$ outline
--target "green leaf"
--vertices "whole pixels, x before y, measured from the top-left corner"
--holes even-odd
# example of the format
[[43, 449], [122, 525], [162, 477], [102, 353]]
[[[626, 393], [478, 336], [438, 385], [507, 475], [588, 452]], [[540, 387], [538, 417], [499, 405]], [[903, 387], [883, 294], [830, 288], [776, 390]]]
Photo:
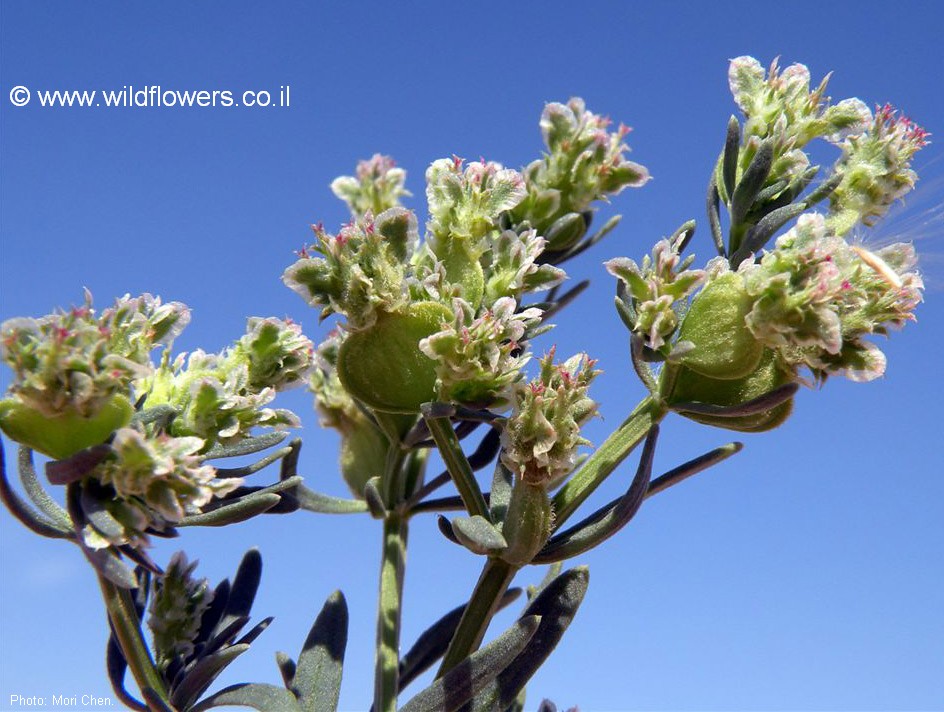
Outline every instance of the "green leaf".
[[71, 520], [66, 512], [46, 491], [40, 483], [33, 463], [32, 450], [25, 446], [19, 446], [18, 451], [18, 468], [20, 480], [27, 494], [33, 502], [42, 512], [62, 528], [64, 532], [72, 531], [73, 526]]
[[729, 120], [722, 160], [722, 185], [725, 191], [726, 197], [731, 197], [735, 189], [735, 184], [740, 145], [740, 125], [737, 118], [732, 115]]
[[541, 620], [538, 616], [524, 616], [497, 639], [470, 656], [441, 678], [411, 699], [399, 712], [453, 712], [465, 704], [484, 688], [495, 681], [496, 677], [512, 663], [528, 645], [539, 628]]
[[531, 561], [536, 564], [556, 562], [579, 555], [595, 547], [615, 534], [628, 524], [638, 511], [648, 491], [659, 428], [656, 424], [650, 431], [645, 442], [639, 465], [634, 478], [626, 493], [569, 529], [552, 537], [541, 551]]
[[[412, 647], [400, 659], [399, 683], [402, 690], [440, 659], [444, 655], [468, 605], [464, 604], [453, 609], [420, 635]], [[506, 591], [499, 602], [497, 610], [501, 610], [517, 599], [521, 593], [521, 589], [513, 588]]]
[[540, 623], [527, 645], [504, 670], [476, 695], [468, 709], [472, 712], [489, 712], [493, 710], [505, 710], [514, 703], [521, 690], [550, 654], [561, 638], [572, 620], [585, 595], [589, 580], [589, 570], [585, 567], [576, 567], [559, 576], [544, 589], [528, 606], [524, 612], [521, 620], [536, 616], [540, 616]]
[[192, 708], [187, 712], [203, 712], [214, 707], [233, 706], [249, 707], [264, 712], [303, 712], [293, 694], [288, 690], [273, 685], [255, 683], [257, 684], [241, 684], [230, 686], [206, 699]]
[[[738, 226], [743, 220], [768, 176], [772, 165], [774, 150], [773, 139], [766, 139], [760, 143], [755, 154], [736, 187], [730, 202], [730, 209], [732, 226]], [[732, 249], [736, 249], [738, 245], [731, 245]]]
[[240, 655], [248, 650], [250, 646], [246, 644], [229, 646], [211, 655], [199, 659], [193, 667], [189, 670], [175, 687], [170, 699], [176, 708], [187, 709], [194, 703], [228, 665]]
[[295, 493], [301, 508], [318, 513], [337, 514], [360, 513], [368, 511], [368, 507], [364, 501], [339, 498], [316, 492], [300, 484]]
[[233, 457], [256, 453], [274, 446], [280, 443], [288, 437], [289, 433], [285, 431], [276, 431], [246, 439], [230, 445], [215, 445], [203, 455], [204, 459], [208, 460], [212, 459]]
[[292, 690], [298, 698], [300, 707], [305, 712], [319, 712], [337, 709], [339, 699], [344, 655], [347, 641], [348, 611], [345, 599], [339, 590], [329, 597], [312, 627], [301, 651], [292, 682]]
[[184, 517], [177, 525], [182, 527], [193, 526], [205, 526], [218, 527], [244, 521], [263, 513], [278, 504], [282, 500], [278, 494], [261, 492], [257, 492], [234, 502], [204, 513]]
[[475, 515], [471, 517], [455, 517], [451, 523], [453, 532], [460, 543], [475, 554], [488, 555], [504, 550], [507, 546], [507, 542], [498, 529], [482, 516]]

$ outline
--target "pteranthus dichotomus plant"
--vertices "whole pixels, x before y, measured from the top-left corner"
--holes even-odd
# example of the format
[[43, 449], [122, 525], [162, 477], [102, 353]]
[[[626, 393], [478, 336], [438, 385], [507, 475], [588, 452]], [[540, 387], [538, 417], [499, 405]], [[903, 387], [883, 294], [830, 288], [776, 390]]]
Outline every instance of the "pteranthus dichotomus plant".
[[[624, 529], [650, 497], [737, 454], [743, 443], [729, 442], [661, 472], [655, 466], [661, 422], [673, 413], [701, 424], [745, 434], [771, 431], [793, 417], [799, 388], [820, 388], [832, 378], [871, 382], [891, 367], [876, 340], [913, 321], [924, 290], [912, 245], [897, 243], [870, 250], [849, 236], [872, 228], [916, 183], [912, 157], [929, 141], [927, 132], [886, 104], [872, 110], [856, 98], [833, 103], [803, 65], [764, 67], [751, 57], [738, 57], [729, 64], [729, 83], [740, 113], [719, 134], [720, 156], [707, 178], [707, 260], [693, 254], [694, 219], [646, 249], [604, 263], [616, 286], [614, 324], [624, 324], [630, 347], [625, 362], [601, 364], [587, 351], [559, 357], [555, 346], [538, 346], [586, 284], [567, 285], [566, 265], [617, 228], [619, 216], [595, 226], [599, 206], [649, 181], [648, 169], [628, 159], [627, 128], [595, 113], [580, 98], [546, 105], [539, 119], [544, 153], [522, 168], [449, 156], [431, 161], [425, 177], [426, 215], [404, 207], [407, 174], [388, 156], [375, 155], [330, 185], [351, 211], [349, 221], [333, 230], [319, 224], [281, 279], [329, 324], [313, 341], [291, 320], [252, 317], [242, 335], [221, 352], [172, 353], [173, 342], [190, 319], [188, 307], [151, 296], [124, 297], [98, 312], [88, 294], [81, 306], [1, 324], [2, 358], [13, 376], [0, 408], [0, 430], [18, 447], [13, 461], [23, 487], [14, 487], [4, 469], [0, 493], [9, 512], [37, 535], [75, 544], [96, 572], [110, 625], [106, 668], [117, 695], [130, 709], [183, 712], [238, 705], [270, 712], [337, 709], [347, 635], [348, 610], [342, 593], [331, 594], [295, 655], [277, 654], [281, 685], [251, 681], [209, 691], [218, 675], [256, 640], [271, 619], [247, 628], [261, 573], [261, 556], [250, 549], [233, 580], [210, 586], [182, 552], [163, 563], [152, 555], [154, 537], [186, 537], [188, 528], [234, 526], [259, 515], [362, 514], [378, 521], [382, 542], [374, 661], [374, 711], [523, 710], [526, 684], [561, 640], [588, 591], [589, 569], [571, 562]], [[467, 600], [438, 617], [416, 641], [401, 640], [408, 535], [413, 517], [433, 512], [458, 561], [478, 557], [482, 572]], [[351, 496], [341, 499], [318, 491], [298, 473], [300, 440], [283, 443], [300, 416], [272, 405], [278, 392], [297, 386], [310, 388], [319, 424], [336, 431], [341, 443], [338, 468]], [[637, 375], [645, 394], [606, 438], [592, 444], [584, 428], [600, 414], [592, 389], [602, 368]], [[515, 621], [502, 633], [487, 635], [494, 614], [516, 601], [518, 572], [533, 566], [549, 567], [542, 585], [530, 589]], [[622, 495], [585, 512], [588, 499], [638, 449], [636, 468]], [[829, 169], [814, 165], [808, 150], [816, 142], [836, 154]], [[273, 482], [253, 484], [253, 476], [271, 464], [280, 469]], [[414, 679], [436, 668], [427, 688], [406, 692]]]

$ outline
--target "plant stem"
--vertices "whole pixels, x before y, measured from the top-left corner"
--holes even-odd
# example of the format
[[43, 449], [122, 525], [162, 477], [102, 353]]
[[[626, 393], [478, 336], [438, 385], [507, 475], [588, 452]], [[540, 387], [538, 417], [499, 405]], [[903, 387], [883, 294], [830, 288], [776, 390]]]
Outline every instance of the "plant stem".
[[491, 521], [489, 510], [482, 493], [475, 479], [474, 473], [453, 430], [448, 417], [424, 416], [428, 427], [436, 444], [469, 514], [483, 516], [487, 521]]
[[492, 618], [499, 607], [500, 602], [519, 568], [497, 558], [489, 558], [485, 565], [437, 674], [437, 678], [441, 677], [478, 649]]
[[377, 637], [374, 708], [375, 712], [395, 712], [399, 687], [399, 651], [402, 598], [408, 529], [407, 518], [398, 511], [391, 511], [384, 520], [382, 557], [378, 606]]
[[155, 693], [167, 706], [172, 708], [164, 683], [157, 670], [142, 635], [138, 615], [129, 591], [110, 582], [102, 576], [98, 576], [104, 602], [115, 636], [139, 689], [151, 688]]
[[560, 527], [589, 496], [600, 485], [646, 436], [651, 427], [661, 421], [668, 411], [667, 407], [653, 395], [642, 400], [620, 427], [609, 436], [590, 456], [579, 470], [558, 492], [552, 500], [556, 530]]

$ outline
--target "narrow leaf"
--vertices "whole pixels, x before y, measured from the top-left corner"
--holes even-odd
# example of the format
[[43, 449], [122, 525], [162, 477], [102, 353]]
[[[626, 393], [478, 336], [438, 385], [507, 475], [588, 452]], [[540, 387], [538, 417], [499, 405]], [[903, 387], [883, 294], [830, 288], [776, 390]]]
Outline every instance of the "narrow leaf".
[[6, 476], [5, 458], [3, 453], [2, 438], [0, 438], [0, 500], [15, 518], [34, 533], [51, 538], [71, 538], [75, 535], [72, 529], [68, 530], [39, 513], [16, 493]]
[[249, 707], [264, 712], [303, 712], [292, 692], [274, 685], [258, 684], [239, 684], [228, 687], [206, 699], [191, 708], [188, 712], [202, 712], [215, 707], [234, 706]]
[[719, 463], [743, 449], [743, 444], [739, 442], [733, 442], [710, 451], [679, 466], [654, 479], [650, 483], [646, 494], [647, 498], [672, 486]]
[[737, 417], [765, 412], [783, 403], [793, 397], [799, 388], [799, 383], [789, 383], [772, 390], [767, 393], [738, 405], [726, 406], [697, 402], [690, 402], [673, 404], [671, 409], [681, 412], [687, 412], [724, 417]]
[[[440, 659], [445, 653], [466, 608], [465, 604], [455, 608], [445, 615], [419, 636], [413, 646], [401, 657], [399, 678], [400, 688], [403, 689]], [[506, 591], [499, 602], [497, 610], [501, 610], [517, 599], [521, 593], [521, 589], [513, 588]]]
[[732, 226], [738, 226], [743, 220], [768, 176], [772, 165], [774, 148], [772, 139], [766, 139], [760, 143], [754, 156], [737, 185], [731, 198], [730, 209]]
[[67, 513], [46, 491], [40, 483], [33, 462], [33, 452], [30, 448], [21, 445], [18, 449], [18, 469], [21, 482], [27, 494], [40, 511], [68, 531], [73, 527]]
[[725, 257], [726, 253], [720, 219], [719, 204], [720, 197], [716, 181], [716, 176], [712, 174], [707, 194], [706, 205], [711, 235], [717, 251], [720, 256]]
[[289, 433], [285, 431], [276, 431], [243, 440], [234, 444], [224, 446], [217, 444], [204, 454], [204, 460], [233, 457], [256, 453], [274, 446], [285, 440]]
[[726, 139], [722, 159], [722, 171], [723, 185], [725, 192], [728, 197], [732, 196], [735, 189], [736, 174], [740, 145], [740, 125], [738, 119], [732, 115], [729, 120], [727, 128]]
[[186, 674], [173, 691], [171, 700], [175, 707], [182, 709], [188, 709], [205, 691], [228, 665], [240, 655], [249, 649], [249, 645], [234, 645], [225, 648], [214, 654], [200, 659]]
[[539, 628], [541, 620], [538, 616], [530, 615], [521, 619], [494, 641], [472, 655], [410, 700], [399, 712], [453, 712], [473, 698], [477, 693], [495, 680], [523, 651]]
[[520, 692], [556, 646], [571, 622], [585, 595], [589, 581], [589, 570], [585, 567], [576, 567], [559, 576], [544, 589], [525, 609], [522, 620], [535, 616], [540, 616], [540, 624], [526, 646], [510, 664], [475, 697], [468, 709], [474, 712], [484, 712], [494, 710], [504, 710], [512, 705]]
[[337, 709], [339, 699], [345, 648], [347, 643], [348, 611], [345, 600], [340, 591], [336, 591], [328, 599], [317, 618], [303, 646], [292, 682], [292, 690], [298, 698], [300, 708], [306, 712], [318, 712]]
[[318, 513], [337, 514], [362, 513], [368, 510], [366, 503], [360, 500], [338, 498], [313, 491], [303, 485], [299, 485], [295, 494], [302, 509]]
[[532, 561], [537, 564], [555, 562], [581, 554], [598, 545], [615, 534], [629, 523], [638, 511], [647, 493], [651, 477], [652, 465], [658, 433], [658, 426], [653, 426], [646, 439], [638, 468], [634, 478], [626, 493], [569, 529], [552, 537]]
[[223, 526], [244, 521], [270, 510], [281, 501], [280, 495], [272, 493], [254, 493], [232, 503], [204, 513], [186, 516], [176, 525], [181, 527], [196, 526], [209, 526], [214, 527]]

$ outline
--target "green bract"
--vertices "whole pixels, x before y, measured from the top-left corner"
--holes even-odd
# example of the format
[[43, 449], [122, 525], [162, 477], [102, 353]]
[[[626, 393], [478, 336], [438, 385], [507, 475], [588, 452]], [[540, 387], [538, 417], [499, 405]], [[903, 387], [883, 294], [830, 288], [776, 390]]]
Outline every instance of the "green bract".
[[690, 369], [708, 377], [718, 379], [734, 379], [749, 375], [757, 366], [764, 348], [747, 327], [745, 320], [753, 305], [753, 301], [744, 288], [742, 276], [732, 273], [726, 273], [713, 280], [695, 297], [679, 331], [679, 340], [690, 342], [694, 347], [681, 358], [681, 363]]
[[116, 430], [128, 424], [133, 416], [133, 408], [128, 398], [120, 394], [115, 394], [99, 406], [98, 410], [90, 415], [83, 415], [73, 408], [68, 407], [52, 417], [11, 397], [0, 401], [0, 428], [11, 439], [54, 459], [65, 459], [84, 449], [104, 442]]
[[[674, 388], [668, 400], [670, 406], [688, 403], [697, 403], [718, 406], [740, 406], [795, 380], [795, 375], [779, 363], [775, 352], [766, 348], [753, 372], [739, 378], [729, 379], [711, 378], [684, 367], [679, 370]], [[791, 414], [793, 402], [792, 398], [768, 410], [747, 415], [728, 417], [681, 410], [682, 415], [697, 422], [731, 430], [745, 432], [760, 432], [773, 429], [783, 423]]]
[[404, 413], [418, 413], [422, 404], [435, 399], [436, 373], [435, 362], [420, 350], [419, 341], [440, 330], [443, 324], [452, 320], [452, 313], [444, 305], [432, 302], [419, 302], [399, 312], [379, 314], [373, 326], [349, 334], [342, 343], [338, 356], [337, 369], [341, 382], [350, 394], [368, 406], [385, 412]]

